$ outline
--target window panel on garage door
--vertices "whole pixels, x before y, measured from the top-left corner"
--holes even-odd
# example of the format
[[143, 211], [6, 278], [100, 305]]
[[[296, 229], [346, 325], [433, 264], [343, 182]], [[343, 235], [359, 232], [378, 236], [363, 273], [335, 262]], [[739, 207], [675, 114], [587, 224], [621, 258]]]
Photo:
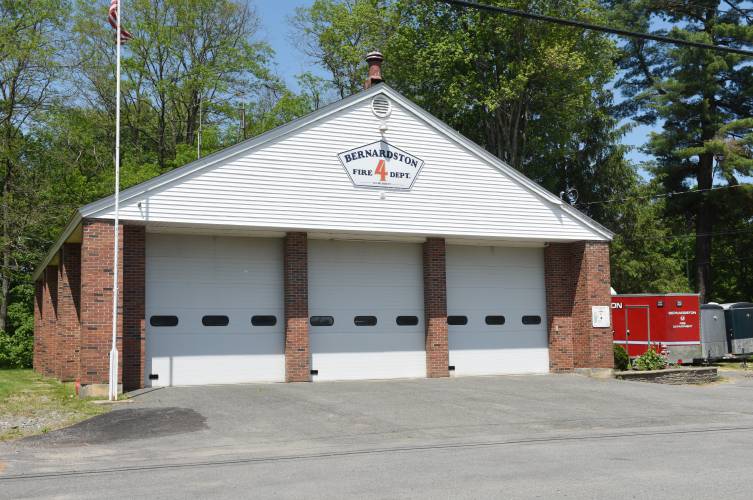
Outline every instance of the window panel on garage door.
[[[332, 316], [333, 324], [312, 319], [310, 329], [312, 368], [317, 371], [316, 380], [424, 377], [426, 372], [424, 337], [422, 275], [422, 256], [420, 244], [309, 240], [309, 312], [312, 317]], [[419, 321], [401, 321], [402, 325], [397, 325], [398, 316], [415, 316]]]
[[544, 260], [542, 248], [522, 248], [448, 245], [447, 253], [448, 316], [467, 316], [467, 323], [449, 320], [448, 331], [450, 364], [458, 375], [471, 374], [542, 373], [548, 372], [548, 343], [545, 322], [522, 321], [524, 316], [537, 316], [545, 319], [546, 303], [544, 280]]
[[156, 327], [147, 322], [147, 346], [146, 379], [152, 374], [159, 377], [151, 381], [152, 385], [184, 385], [284, 380], [284, 338], [282, 321], [264, 321], [252, 326], [252, 316], [283, 317], [282, 266], [282, 245], [279, 239], [156, 234], [147, 234], [146, 304], [147, 316], [177, 316], [178, 324], [172, 327]]

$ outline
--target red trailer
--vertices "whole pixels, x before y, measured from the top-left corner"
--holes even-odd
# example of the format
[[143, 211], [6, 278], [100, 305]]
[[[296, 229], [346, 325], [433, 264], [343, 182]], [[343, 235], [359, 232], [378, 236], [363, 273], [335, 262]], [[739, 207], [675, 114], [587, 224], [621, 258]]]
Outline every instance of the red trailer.
[[653, 345], [666, 352], [671, 363], [692, 363], [694, 359], [702, 358], [700, 323], [700, 302], [698, 294], [633, 294], [613, 295], [611, 302], [613, 333], [613, 343], [626, 347], [631, 358], [645, 353], [649, 345]]

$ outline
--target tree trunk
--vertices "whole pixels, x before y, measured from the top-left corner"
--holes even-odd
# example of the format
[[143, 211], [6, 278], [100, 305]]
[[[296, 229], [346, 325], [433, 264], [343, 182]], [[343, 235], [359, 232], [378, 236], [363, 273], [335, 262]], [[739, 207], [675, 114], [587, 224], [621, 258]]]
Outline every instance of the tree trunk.
[[[2, 270], [0, 273], [0, 331], [6, 331], [9, 292], [11, 275], [10, 277], [11, 252], [9, 222], [9, 198], [11, 189], [11, 185], [12, 164], [10, 159], [6, 159], [6, 168], [2, 191]], [[7, 154], [10, 154], [10, 139], [7, 137]]]
[[[713, 224], [713, 217], [712, 208], [707, 201], [706, 192], [700, 194], [700, 201], [696, 205], [696, 280], [697, 290], [700, 295], [701, 304], [705, 302], [712, 296], [711, 267], [711, 252]], [[698, 188], [702, 190], [711, 189], [713, 182], [713, 156], [710, 152], [700, 155], [697, 177]]]

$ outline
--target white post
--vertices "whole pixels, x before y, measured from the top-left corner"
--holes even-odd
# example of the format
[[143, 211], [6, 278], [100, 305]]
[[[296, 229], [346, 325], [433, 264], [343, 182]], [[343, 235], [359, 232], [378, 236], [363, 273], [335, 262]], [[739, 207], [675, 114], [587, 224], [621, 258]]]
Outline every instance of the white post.
[[121, 43], [121, 1], [118, 1], [117, 7], [116, 48], [116, 106], [115, 157], [115, 204], [113, 270], [112, 311], [112, 347], [110, 353], [109, 392], [109, 401], [117, 400], [118, 384], [118, 361], [117, 338], [117, 320], [119, 285], [118, 275], [119, 267], [119, 193], [120, 147], [120, 91]]

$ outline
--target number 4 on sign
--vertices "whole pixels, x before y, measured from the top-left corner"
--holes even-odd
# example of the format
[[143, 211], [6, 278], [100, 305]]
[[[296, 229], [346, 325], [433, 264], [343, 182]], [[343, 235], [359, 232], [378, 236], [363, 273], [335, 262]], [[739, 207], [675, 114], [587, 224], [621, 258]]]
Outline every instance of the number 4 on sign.
[[380, 182], [384, 182], [388, 173], [386, 167], [386, 163], [384, 159], [381, 159], [379, 162], [375, 171], [375, 174], [380, 176]]

